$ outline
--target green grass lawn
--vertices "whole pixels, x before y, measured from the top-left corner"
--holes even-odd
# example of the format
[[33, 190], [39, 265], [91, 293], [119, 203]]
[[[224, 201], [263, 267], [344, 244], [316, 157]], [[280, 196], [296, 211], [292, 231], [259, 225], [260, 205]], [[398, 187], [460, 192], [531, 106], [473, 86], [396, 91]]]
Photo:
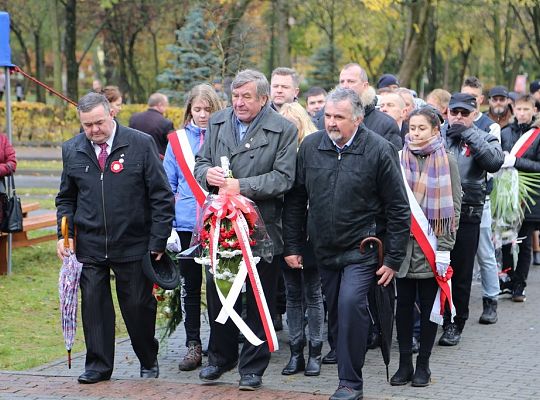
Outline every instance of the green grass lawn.
[[17, 161], [17, 172], [21, 173], [25, 170], [39, 170], [62, 171], [62, 160], [30, 160], [22, 159]]
[[[21, 248], [13, 250], [12, 274], [8, 276], [0, 276], [0, 291], [1, 295], [0, 308], [0, 370], [22, 370], [34, 367], [66, 356], [60, 321], [58, 290], [58, 275], [61, 264], [60, 260], [56, 257], [55, 243], [53, 241], [27, 248]], [[79, 315], [79, 323], [73, 352], [78, 352], [84, 350], [84, 339]], [[117, 306], [117, 336], [123, 336], [127, 334]], [[116, 296], [112, 296], [116, 306]]]
[[27, 203], [38, 202], [41, 209], [50, 210], [55, 210], [55, 199], [58, 192], [58, 188], [19, 188], [17, 192], [23, 203]]

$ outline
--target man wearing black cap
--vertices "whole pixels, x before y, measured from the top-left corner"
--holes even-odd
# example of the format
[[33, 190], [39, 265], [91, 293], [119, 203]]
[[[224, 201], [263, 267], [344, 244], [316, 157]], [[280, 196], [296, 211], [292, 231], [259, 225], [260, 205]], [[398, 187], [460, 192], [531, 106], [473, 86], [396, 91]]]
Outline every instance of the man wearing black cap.
[[439, 341], [439, 345], [453, 346], [459, 343], [464, 326], [469, 314], [469, 302], [474, 262], [479, 240], [480, 225], [486, 193], [486, 173], [499, 170], [504, 161], [504, 156], [500, 145], [496, 137], [476, 127], [474, 121], [476, 115], [477, 101], [473, 95], [462, 93], [454, 93], [450, 99], [448, 117], [448, 129], [446, 133], [446, 141], [447, 149], [456, 157], [461, 178], [463, 194], [461, 214], [454, 248], [451, 253], [451, 264], [454, 270], [452, 281], [452, 297], [456, 310], [456, 315], [452, 323], [449, 309], [445, 315], [443, 327], [444, 332]]
[[495, 86], [488, 92], [488, 96], [489, 108], [488, 117], [499, 124], [501, 129], [507, 126], [509, 122], [513, 115], [511, 105], [511, 101], [508, 90], [503, 86]]
[[381, 89], [386, 88], [392, 90], [399, 88], [399, 82], [397, 78], [394, 75], [390, 74], [383, 74], [379, 79], [376, 86], [377, 92]]

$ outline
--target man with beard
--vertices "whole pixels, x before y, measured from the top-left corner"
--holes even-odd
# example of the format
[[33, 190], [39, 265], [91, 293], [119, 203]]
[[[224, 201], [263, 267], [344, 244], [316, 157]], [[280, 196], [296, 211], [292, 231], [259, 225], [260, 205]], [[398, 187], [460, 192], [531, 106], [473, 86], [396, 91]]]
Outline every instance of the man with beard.
[[[483, 312], [478, 321], [482, 324], [492, 324], [497, 322], [497, 300], [500, 289], [499, 284], [498, 267], [495, 255], [495, 249], [492, 240], [492, 231], [491, 204], [489, 196], [493, 187], [493, 177], [488, 173], [486, 185], [486, 196], [480, 229], [479, 243], [476, 258], [476, 262], [479, 268], [483, 292]], [[482, 92], [483, 86], [477, 77], [473, 76], [466, 78], [462, 86], [462, 93], [466, 93], [475, 97], [477, 104], [476, 116], [473, 123], [480, 129], [490, 133], [500, 141], [500, 126], [480, 111], [480, 106], [484, 100], [484, 96]]]
[[[410, 232], [410, 213], [396, 148], [363, 125], [364, 108], [357, 93], [351, 89], [337, 88], [328, 95], [325, 110], [325, 129], [307, 136], [302, 143], [298, 152], [297, 170], [294, 188], [286, 196], [284, 216], [285, 261], [293, 268], [300, 268], [303, 262], [301, 254], [306, 237], [305, 226], [317, 258], [324, 292], [326, 296], [329, 317], [335, 324], [330, 323], [337, 353], [339, 385], [329, 400], [357, 400], [363, 397], [362, 369], [365, 357], [370, 318], [367, 305], [367, 294], [375, 283], [386, 286], [390, 283], [403, 261]], [[384, 243], [384, 259], [382, 267], [378, 265], [376, 248], [372, 248], [364, 254], [359, 251], [359, 246], [364, 238], [377, 235]]]
[[495, 86], [489, 91], [488, 95], [489, 111], [487, 116], [500, 125], [501, 130], [508, 125], [513, 115], [511, 105], [511, 101], [508, 90], [503, 86]]

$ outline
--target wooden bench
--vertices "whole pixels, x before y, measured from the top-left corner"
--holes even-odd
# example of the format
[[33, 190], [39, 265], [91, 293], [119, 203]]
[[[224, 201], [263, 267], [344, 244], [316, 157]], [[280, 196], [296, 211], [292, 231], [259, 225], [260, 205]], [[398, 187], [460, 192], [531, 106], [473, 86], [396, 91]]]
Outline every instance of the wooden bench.
[[[56, 228], [57, 224], [56, 211], [50, 211], [35, 215], [29, 215], [30, 212], [39, 210], [39, 203], [22, 203], [23, 221], [23, 231], [12, 234], [12, 247], [17, 248], [29, 246], [46, 241], [57, 239], [56, 229], [38, 237], [28, 238], [28, 232], [46, 228]], [[0, 238], [0, 275], [7, 274], [7, 258], [8, 234], [1, 233]]]

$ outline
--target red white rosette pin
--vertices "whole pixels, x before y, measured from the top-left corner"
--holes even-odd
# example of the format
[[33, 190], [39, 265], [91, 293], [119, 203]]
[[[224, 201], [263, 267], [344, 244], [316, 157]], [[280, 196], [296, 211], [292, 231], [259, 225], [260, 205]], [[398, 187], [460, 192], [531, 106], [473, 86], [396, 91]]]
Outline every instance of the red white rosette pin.
[[113, 161], [110, 168], [113, 173], [119, 173], [124, 169], [123, 165], [124, 164], [119, 161]]

